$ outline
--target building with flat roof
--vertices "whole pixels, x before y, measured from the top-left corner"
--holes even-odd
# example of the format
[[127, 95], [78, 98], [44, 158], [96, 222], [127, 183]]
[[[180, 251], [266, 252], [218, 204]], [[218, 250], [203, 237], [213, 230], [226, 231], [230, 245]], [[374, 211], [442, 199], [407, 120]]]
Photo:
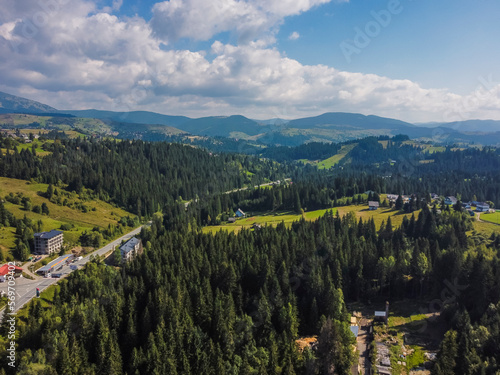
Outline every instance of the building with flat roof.
[[123, 260], [128, 261], [132, 259], [141, 251], [142, 247], [142, 245], [141, 240], [136, 238], [137, 237], [133, 237], [119, 247], [120, 251]]
[[42, 232], [34, 234], [34, 241], [35, 245], [34, 254], [51, 254], [55, 252], [59, 252], [62, 246], [63, 242], [63, 232], [56, 230], [52, 230], [49, 232]]
[[57, 271], [65, 265], [74, 258], [74, 254], [68, 254], [61, 256], [44, 266], [37, 270], [36, 273], [43, 275]]

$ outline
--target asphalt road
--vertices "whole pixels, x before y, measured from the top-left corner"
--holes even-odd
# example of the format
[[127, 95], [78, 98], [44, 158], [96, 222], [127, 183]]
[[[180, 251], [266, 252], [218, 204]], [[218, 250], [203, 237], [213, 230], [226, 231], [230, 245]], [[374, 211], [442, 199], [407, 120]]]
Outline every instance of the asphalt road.
[[[39, 288], [41, 292], [47, 288], [73, 272], [69, 265], [64, 265], [64, 267], [56, 273], [62, 274], [61, 278], [45, 278], [39, 277], [34, 280], [23, 278], [17, 278], [15, 288], [16, 295], [15, 306], [15, 311], [17, 311], [23, 306], [36, 296], [36, 288]], [[80, 268], [88, 262], [90, 261], [91, 256], [103, 255], [114, 249], [114, 247], [120, 245], [123, 240], [127, 240], [136, 235], [139, 234], [143, 226], [141, 226], [108, 244], [100, 249], [86, 256], [78, 262], [71, 264], [76, 265]], [[9, 283], [5, 282], [0, 284], [0, 293], [4, 290], [7, 294]], [[3, 316], [3, 308], [0, 312], [0, 322]]]

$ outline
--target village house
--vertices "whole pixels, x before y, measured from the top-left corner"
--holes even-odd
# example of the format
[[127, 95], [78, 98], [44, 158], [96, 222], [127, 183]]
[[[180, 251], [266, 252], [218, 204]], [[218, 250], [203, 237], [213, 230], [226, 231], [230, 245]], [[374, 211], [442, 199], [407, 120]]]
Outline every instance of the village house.
[[246, 215], [240, 208], [236, 211], [235, 216], [238, 218], [245, 217]]
[[379, 202], [375, 201], [369, 201], [369, 210], [376, 210], [378, 209], [380, 205]]
[[444, 203], [447, 205], [455, 205], [458, 201], [458, 199], [456, 197], [452, 196], [447, 196], [445, 199]]
[[488, 204], [481, 202], [476, 204], [476, 211], [479, 212], [489, 212], [490, 208], [489, 204]]
[[398, 199], [399, 195], [393, 194], [387, 194], [387, 198], [390, 202], [394, 202]]

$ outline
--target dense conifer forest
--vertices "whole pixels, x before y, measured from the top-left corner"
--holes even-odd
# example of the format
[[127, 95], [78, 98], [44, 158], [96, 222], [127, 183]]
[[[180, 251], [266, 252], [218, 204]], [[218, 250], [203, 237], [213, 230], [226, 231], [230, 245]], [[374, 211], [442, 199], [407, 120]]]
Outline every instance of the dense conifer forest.
[[[145, 247], [144, 254], [120, 270], [95, 261], [63, 282], [51, 308], [43, 310], [38, 299], [31, 304], [27, 320], [19, 329], [20, 370], [25, 374], [308, 374], [349, 373], [353, 358], [346, 301], [392, 298], [438, 297], [444, 281], [457, 279], [467, 287], [446, 310], [451, 327], [443, 342], [434, 373], [439, 374], [495, 374], [499, 368], [500, 276], [500, 236], [495, 236], [477, 246], [465, 235], [471, 223], [465, 214], [452, 211], [438, 214], [424, 208], [420, 215], [395, 228], [389, 222], [376, 232], [374, 222], [357, 222], [353, 216], [339, 217], [329, 214], [313, 222], [299, 221], [290, 228], [280, 225], [255, 231], [244, 230], [237, 235], [222, 232], [212, 235], [186, 230], [166, 230], [160, 216], [155, 216], [151, 227], [140, 234]], [[294, 343], [297, 336], [319, 334], [318, 350], [300, 352]]]
[[[497, 375], [500, 368], [500, 236], [469, 236], [473, 226], [468, 214], [459, 209], [429, 205], [431, 193], [458, 195], [464, 200], [476, 198], [499, 204], [499, 149], [445, 149], [439, 153], [425, 156], [418, 147], [402, 144], [403, 139], [389, 139], [385, 149], [374, 139], [361, 140], [338, 166], [325, 171], [289, 160], [210, 152], [179, 144], [77, 139], [59, 140], [46, 146], [50, 153], [40, 158], [33, 149], [10, 149], [0, 157], [0, 176], [45, 182], [49, 187], [91, 194], [152, 220], [152, 226], [140, 233], [145, 253], [120, 268], [106, 265], [98, 258], [63, 281], [49, 306], [36, 298], [18, 325], [18, 374], [309, 374], [349, 374], [355, 359], [346, 303], [355, 302], [439, 298], [446, 281], [465, 286], [443, 308], [442, 317], [447, 330], [432, 373]], [[357, 220], [353, 213], [340, 218], [331, 211], [313, 222], [301, 220], [287, 227], [283, 224], [230, 233], [202, 234], [201, 226], [217, 224], [224, 215], [231, 216], [236, 209], [302, 211], [379, 200], [381, 193], [414, 194], [410, 204], [396, 208], [407, 212], [420, 211], [395, 228], [389, 220], [377, 228], [373, 220]], [[36, 230], [37, 223], [15, 219], [0, 202], [0, 225], [17, 227], [21, 239]], [[297, 337], [317, 335], [316, 349], [300, 350], [296, 344]], [[279, 153], [292, 158], [314, 153], [313, 147]], [[280, 180], [280, 184], [264, 189], [252, 189], [253, 184]], [[9, 371], [4, 353], [1, 358], [2, 371]], [[5, 336], [7, 325], [2, 324], [0, 334]]]

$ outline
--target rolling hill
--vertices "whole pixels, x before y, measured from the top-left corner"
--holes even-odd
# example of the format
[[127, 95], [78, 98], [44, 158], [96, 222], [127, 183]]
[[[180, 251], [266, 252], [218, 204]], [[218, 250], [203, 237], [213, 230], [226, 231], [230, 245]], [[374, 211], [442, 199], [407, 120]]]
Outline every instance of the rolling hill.
[[192, 119], [188, 117], [182, 116], [170, 116], [152, 112], [142, 111], [122, 112], [106, 111], [89, 109], [87, 110], [65, 110], [59, 111], [78, 117], [89, 118], [93, 118], [105, 120], [112, 120], [117, 122], [126, 123], [150, 124], [161, 125], [176, 127]]
[[[214, 136], [235, 137], [241, 137], [241, 132], [249, 136], [254, 136], [266, 132], [267, 128], [268, 127], [260, 125], [255, 121], [240, 115], [226, 117], [222, 116], [204, 117], [205, 118], [194, 119], [179, 125], [178, 128], [193, 134], [200, 135]], [[239, 135], [233, 133], [240, 133]]]
[[0, 113], [54, 113], [58, 111], [54, 108], [49, 106], [35, 101], [1, 92], [0, 93]]
[[334, 113], [325, 113], [319, 116], [303, 118], [289, 121], [286, 125], [291, 128], [304, 129], [319, 128], [334, 128], [341, 129], [345, 128], [350, 129], [354, 128], [363, 129], [399, 129], [414, 128], [415, 125], [399, 120], [371, 115], [367, 116], [361, 114], [351, 113], [336, 112]]
[[441, 127], [450, 128], [462, 132], [480, 132], [487, 133], [496, 132], [500, 132], [500, 121], [494, 120], [467, 120], [465, 121], [454, 122], [444, 123], [423, 123], [417, 125], [424, 127]]

